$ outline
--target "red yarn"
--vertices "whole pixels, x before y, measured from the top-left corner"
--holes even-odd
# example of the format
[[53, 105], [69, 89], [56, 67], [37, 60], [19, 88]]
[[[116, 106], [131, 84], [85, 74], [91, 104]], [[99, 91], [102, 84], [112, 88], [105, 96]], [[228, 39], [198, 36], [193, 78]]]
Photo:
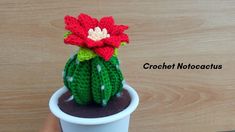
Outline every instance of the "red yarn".
[[[96, 18], [92, 18], [91, 16], [81, 13], [78, 17], [78, 19], [71, 16], [65, 16], [64, 20], [66, 25], [65, 28], [66, 29], [73, 33], [67, 36], [63, 41], [67, 44], [75, 45], [92, 49], [95, 53], [103, 58], [107, 61], [111, 58], [114, 53], [114, 48], [118, 48], [120, 46], [121, 42], [124, 42], [129, 43], [129, 39], [127, 34], [123, 32], [128, 29], [128, 26], [122, 25], [116, 25], [112, 16], [104, 17], [100, 19], [100, 21], [99, 22]], [[93, 29], [93, 31], [95, 27], [99, 27], [101, 30], [105, 28], [110, 36], [102, 39], [100, 40], [95, 41], [89, 38], [88, 37], [88, 33], [89, 29]]]
[[64, 20], [66, 25], [65, 28], [66, 29], [79, 36], [80, 37], [84, 38], [88, 35], [87, 32], [85, 32], [83, 27], [80, 25], [79, 21], [77, 21], [77, 19], [73, 17], [69, 16], [65, 16]]
[[91, 28], [92, 28], [92, 29], [96, 27], [98, 23], [98, 20], [89, 16], [89, 15], [81, 13], [78, 17], [78, 20], [83, 28], [87, 31]]
[[100, 19], [100, 21], [98, 25], [101, 29], [106, 28], [109, 33], [111, 33], [113, 29], [114, 25], [114, 22], [113, 17], [109, 16], [111, 17], [104, 17]]
[[103, 40], [106, 44], [112, 46], [116, 48], [119, 48], [121, 41], [120, 37], [118, 36], [112, 36], [114, 37], [107, 38]]
[[104, 58], [105, 61], [108, 61], [112, 56], [114, 52], [114, 48], [107, 46], [106, 47], [96, 48], [94, 49], [95, 53], [99, 55], [100, 57]]
[[64, 43], [70, 43], [71, 45], [75, 45], [83, 47], [85, 46], [85, 44], [83, 40], [84, 39], [79, 38], [78, 36], [74, 34], [72, 34], [68, 35], [68, 36], [65, 40], [64, 38]]
[[104, 42], [102, 41], [94, 41], [88, 38], [86, 40], [86, 45], [88, 48], [99, 47], [104, 46]]
[[117, 34], [115, 35], [120, 34], [121, 34], [126, 30], [128, 29], [128, 26], [122, 25], [114, 25], [113, 29], [111, 34]]

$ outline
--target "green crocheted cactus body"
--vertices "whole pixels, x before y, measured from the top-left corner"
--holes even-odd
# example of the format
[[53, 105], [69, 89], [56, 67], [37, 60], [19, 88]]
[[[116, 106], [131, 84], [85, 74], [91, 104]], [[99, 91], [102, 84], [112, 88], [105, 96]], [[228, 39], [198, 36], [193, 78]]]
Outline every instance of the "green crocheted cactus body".
[[102, 58], [98, 56], [95, 57], [89, 60], [81, 61], [81, 63], [75, 54], [74, 56], [70, 58], [67, 62], [65, 66], [63, 77], [65, 86], [67, 87], [72, 94], [76, 102], [81, 105], [85, 105], [94, 102], [101, 105], [105, 106], [108, 102], [112, 96], [119, 95], [119, 93], [121, 93], [123, 86], [123, 76], [119, 67], [119, 63], [118, 58], [114, 56], [108, 61], [106, 61]]

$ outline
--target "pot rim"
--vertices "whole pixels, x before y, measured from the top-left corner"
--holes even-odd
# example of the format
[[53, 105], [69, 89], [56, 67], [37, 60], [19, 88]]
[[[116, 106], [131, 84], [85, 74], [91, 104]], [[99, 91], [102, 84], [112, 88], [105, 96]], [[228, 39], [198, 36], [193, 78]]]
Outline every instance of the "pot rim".
[[49, 107], [52, 113], [58, 118], [71, 123], [83, 125], [95, 125], [104, 124], [116, 121], [125, 117], [131, 114], [137, 107], [139, 103], [139, 97], [136, 91], [131, 86], [126, 83], [125, 83], [123, 87], [129, 92], [131, 99], [129, 106], [120, 112], [115, 114], [104, 117], [92, 118], [86, 118], [76, 117], [63, 112], [59, 107], [58, 104], [58, 100], [61, 95], [62, 95], [69, 90], [65, 87], [66, 86], [62, 87], [55, 92], [54, 92], [49, 101]]

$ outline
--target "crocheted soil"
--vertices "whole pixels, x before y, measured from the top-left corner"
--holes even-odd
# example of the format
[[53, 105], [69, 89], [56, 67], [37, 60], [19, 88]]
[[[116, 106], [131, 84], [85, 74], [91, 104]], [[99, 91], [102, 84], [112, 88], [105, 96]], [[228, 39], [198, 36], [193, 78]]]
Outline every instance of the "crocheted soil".
[[60, 97], [58, 105], [61, 110], [66, 113], [73, 116], [85, 118], [94, 118], [103, 117], [115, 114], [122, 111], [123, 110], [130, 105], [131, 98], [127, 90], [123, 89], [123, 91], [119, 97], [115, 96], [111, 98], [107, 105], [105, 107], [95, 104], [95, 103], [83, 106], [82, 105], [78, 105], [74, 100], [67, 101], [71, 95], [70, 92], [67, 92]]

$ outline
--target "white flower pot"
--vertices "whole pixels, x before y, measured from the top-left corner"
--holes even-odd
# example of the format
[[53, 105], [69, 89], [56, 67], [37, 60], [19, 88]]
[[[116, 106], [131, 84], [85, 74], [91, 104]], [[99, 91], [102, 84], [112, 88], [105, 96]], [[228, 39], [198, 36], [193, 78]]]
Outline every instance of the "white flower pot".
[[131, 101], [128, 107], [122, 111], [113, 115], [108, 116], [104, 117], [94, 118], [83, 118], [77, 117], [64, 113], [58, 106], [58, 100], [62, 94], [63, 95], [66, 91], [67, 93], [67, 88], [63, 87], [58, 90], [54, 93], [50, 99], [49, 103], [49, 107], [51, 111], [54, 115], [60, 119], [61, 129], [62, 127], [63, 132], [128, 132], [130, 115], [137, 107], [139, 103], [139, 98], [137, 92], [130, 86], [126, 84], [125, 83], [124, 88], [129, 92], [131, 99]]

